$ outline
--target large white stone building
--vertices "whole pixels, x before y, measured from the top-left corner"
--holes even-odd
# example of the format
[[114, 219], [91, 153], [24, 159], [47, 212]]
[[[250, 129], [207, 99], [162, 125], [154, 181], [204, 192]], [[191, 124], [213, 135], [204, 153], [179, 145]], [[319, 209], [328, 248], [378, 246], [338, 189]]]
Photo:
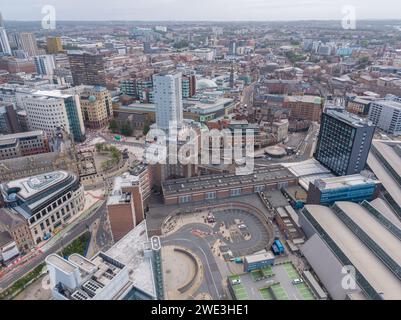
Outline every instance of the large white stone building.
[[46, 91], [41, 91], [39, 90], [26, 95], [22, 99], [23, 107], [27, 113], [28, 123], [30, 130], [43, 130], [49, 135], [53, 135], [55, 131], [59, 128], [72, 135], [75, 141], [85, 141], [85, 130], [81, 108], [79, 97], [77, 94], [66, 94], [58, 90]]
[[57, 228], [61, 228], [67, 224], [72, 217], [80, 213], [84, 208], [85, 200], [83, 187], [80, 183], [79, 179], [75, 174], [65, 171], [54, 171], [34, 176], [20, 179], [7, 182], [0, 185], [0, 192], [5, 203], [7, 210], [22, 217], [26, 220], [35, 244], [38, 244], [52, 236], [55, 232]]

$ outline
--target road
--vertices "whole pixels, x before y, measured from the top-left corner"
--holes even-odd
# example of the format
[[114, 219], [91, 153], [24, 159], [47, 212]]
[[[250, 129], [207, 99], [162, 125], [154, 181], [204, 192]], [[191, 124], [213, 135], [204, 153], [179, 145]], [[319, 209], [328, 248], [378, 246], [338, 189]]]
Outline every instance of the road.
[[175, 245], [184, 247], [195, 253], [201, 260], [204, 267], [204, 274], [205, 278], [202, 285], [198, 290], [198, 292], [205, 292], [205, 288], [209, 292], [214, 300], [221, 300], [226, 299], [226, 294], [223, 285], [223, 279], [213, 254], [210, 248], [215, 239], [213, 237], [201, 238], [191, 233], [194, 228], [205, 231], [210, 231], [210, 228], [201, 224], [189, 224], [191, 225], [186, 225], [172, 234], [166, 237], [161, 239], [163, 245]]
[[59, 251], [87, 230], [87, 226], [89, 226], [97, 219], [101, 218], [107, 214], [106, 208], [106, 204], [104, 203], [87, 217], [76, 224], [59, 240], [50, 248], [45, 252], [41, 253], [24, 264], [17, 267], [13, 270], [3, 276], [0, 280], [0, 291], [8, 287], [13, 283], [22, 277], [27, 273], [32, 270], [43, 262], [46, 257], [51, 254]]
[[279, 158], [275, 159], [273, 158], [269, 160], [264, 158], [262, 159], [255, 159], [254, 163], [257, 165], [265, 165], [276, 164], [284, 162], [301, 162], [312, 158], [316, 147], [320, 125], [315, 122], [313, 122], [306, 136], [295, 151], [300, 153], [299, 154], [295, 154], [291, 156], [287, 156], [283, 158]]

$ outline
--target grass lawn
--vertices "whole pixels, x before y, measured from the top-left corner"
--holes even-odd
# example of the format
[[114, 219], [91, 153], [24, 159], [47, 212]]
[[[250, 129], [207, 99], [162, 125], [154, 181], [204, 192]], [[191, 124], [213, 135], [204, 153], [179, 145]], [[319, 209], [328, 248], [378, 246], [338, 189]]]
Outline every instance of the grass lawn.
[[236, 284], [238, 285], [233, 285], [233, 287], [237, 300], [245, 300], [249, 299], [248, 295], [245, 288], [242, 284]]
[[277, 299], [278, 300], [287, 300], [289, 299], [287, 294], [281, 285], [282, 284], [275, 284], [270, 287], [274, 294], [274, 295]]
[[297, 289], [304, 300], [315, 300], [314, 296], [307, 285], [305, 283], [301, 283], [301, 284], [296, 285]]
[[300, 278], [299, 274], [292, 264], [291, 262], [287, 262], [289, 263], [285, 263], [283, 266], [287, 273], [290, 279], [292, 280]]
[[251, 275], [252, 280], [256, 282], [257, 281], [263, 280], [264, 276], [263, 272], [260, 270], [255, 270], [250, 272], [250, 277]]
[[265, 277], [271, 277], [275, 275], [273, 271], [271, 266], [267, 266], [269, 267], [262, 268], [261, 271]]
[[263, 288], [259, 290], [261, 295], [264, 300], [274, 300], [274, 298], [269, 289], [270, 288]]
[[90, 232], [86, 232], [83, 234], [61, 250], [61, 251], [58, 253], [64, 257], [68, 257], [70, 255], [74, 253], [77, 253], [84, 256], [86, 248], [87, 248], [88, 242], [90, 239]]

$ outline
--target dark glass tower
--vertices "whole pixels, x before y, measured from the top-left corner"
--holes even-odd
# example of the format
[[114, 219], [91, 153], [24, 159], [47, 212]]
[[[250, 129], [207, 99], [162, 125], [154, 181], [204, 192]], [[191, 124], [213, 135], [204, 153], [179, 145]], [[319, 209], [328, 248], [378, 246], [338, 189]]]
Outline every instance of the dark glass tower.
[[358, 173], [364, 169], [375, 130], [375, 126], [371, 123], [352, 114], [345, 112], [341, 112], [329, 110], [322, 114], [321, 124], [319, 137], [315, 154], [315, 158], [321, 163], [332, 171], [335, 175], [348, 175]]

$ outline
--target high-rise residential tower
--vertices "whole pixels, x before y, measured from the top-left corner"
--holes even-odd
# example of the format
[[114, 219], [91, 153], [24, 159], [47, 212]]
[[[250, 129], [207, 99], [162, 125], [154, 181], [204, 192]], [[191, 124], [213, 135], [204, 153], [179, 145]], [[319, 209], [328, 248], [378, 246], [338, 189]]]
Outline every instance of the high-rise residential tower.
[[73, 79], [74, 85], [91, 85], [106, 86], [105, 71], [104, 59], [103, 55], [99, 54], [95, 54], [78, 50], [69, 51], [68, 55], [70, 66], [71, 71]]
[[1, 13], [0, 14], [0, 53], [11, 55], [12, 53], [9, 42], [5, 27], [4, 26], [3, 19]]
[[156, 109], [156, 124], [159, 129], [168, 130], [170, 125], [174, 125], [181, 126], [183, 118], [182, 88], [182, 75], [179, 71], [175, 73], [166, 73], [153, 76], [154, 94], [154, 98]]
[[315, 154], [315, 158], [337, 175], [349, 175], [359, 173], [364, 169], [369, 152], [375, 129], [375, 126], [371, 123], [354, 115], [349, 113], [330, 110], [323, 113], [322, 117], [319, 137]]
[[35, 56], [39, 54], [39, 50], [38, 49], [35, 35], [32, 33], [23, 32], [18, 34], [19, 42], [21, 47], [18, 49], [21, 49], [25, 51], [29, 56]]

